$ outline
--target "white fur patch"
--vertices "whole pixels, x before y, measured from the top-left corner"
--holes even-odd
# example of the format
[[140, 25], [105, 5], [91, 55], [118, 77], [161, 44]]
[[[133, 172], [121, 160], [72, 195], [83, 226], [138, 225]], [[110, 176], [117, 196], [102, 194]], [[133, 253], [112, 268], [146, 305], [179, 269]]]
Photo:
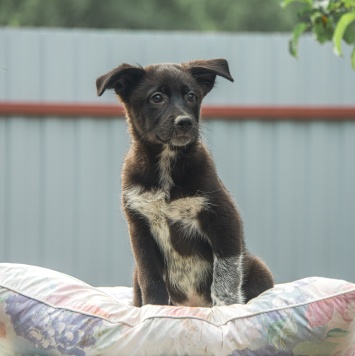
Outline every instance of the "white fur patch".
[[165, 193], [167, 197], [169, 197], [171, 188], [174, 184], [173, 180], [171, 176], [171, 170], [172, 166], [175, 162], [177, 157], [177, 155], [176, 151], [170, 149], [168, 145], [166, 145], [160, 155], [159, 166], [159, 176], [160, 184], [164, 193]]
[[243, 255], [224, 258], [219, 258], [214, 255], [213, 277], [213, 281], [211, 287], [211, 294], [213, 305], [219, 306], [224, 305], [239, 304], [243, 304], [245, 299], [242, 291], [243, 273]]
[[201, 230], [197, 216], [203, 210], [209, 209], [209, 204], [207, 198], [202, 196], [184, 197], [170, 202], [170, 192], [174, 184], [171, 174], [171, 170], [177, 158], [177, 152], [166, 146], [160, 154], [158, 167], [159, 171], [159, 177], [160, 189], [154, 190], [144, 190], [143, 187], [136, 186], [124, 192], [127, 207], [143, 215], [149, 222], [151, 232], [162, 252], [166, 261], [167, 269], [165, 278], [168, 278], [170, 284], [186, 295], [187, 300], [182, 304], [188, 306], [210, 306], [203, 296], [199, 295], [196, 291], [200, 282], [206, 280], [212, 272], [212, 267], [210, 263], [202, 259], [198, 255], [186, 256], [180, 255], [173, 247], [170, 238], [170, 232], [168, 221], [173, 222], [179, 222], [179, 226], [182, 239], [197, 238], [196, 235], [204, 236]]
[[210, 263], [197, 256], [182, 256], [174, 249], [170, 240], [170, 232], [168, 223], [168, 219], [174, 222], [179, 222], [182, 226], [181, 230], [182, 238], [193, 238], [198, 233], [203, 236], [199, 224], [197, 217], [198, 213], [208, 208], [208, 202], [206, 198], [201, 196], [181, 198], [171, 202], [167, 201], [165, 190], [145, 191], [140, 187], [134, 187], [124, 192], [126, 200], [127, 207], [142, 214], [149, 222], [151, 233], [158, 244], [166, 260], [167, 268], [167, 276], [170, 284], [176, 287], [187, 296], [188, 300], [184, 304], [191, 306], [209, 306], [205, 299], [196, 293], [196, 289], [199, 282], [207, 279], [212, 270]]

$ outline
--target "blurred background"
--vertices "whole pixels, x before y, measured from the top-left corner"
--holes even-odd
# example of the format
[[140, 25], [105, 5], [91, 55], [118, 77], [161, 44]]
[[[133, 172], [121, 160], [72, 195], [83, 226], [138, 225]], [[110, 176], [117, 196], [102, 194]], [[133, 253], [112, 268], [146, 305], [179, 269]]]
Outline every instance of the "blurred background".
[[217, 31], [290, 31], [292, 25], [296, 23], [295, 9], [282, 10], [278, 0], [267, 0], [261, 2], [257, 0], [240, 0], [236, 3], [232, 0], [197, 0], [193, 1], [187, 0], [134, 0], [130, 1], [122, 0], [53, 0], [49, 1], [43, 0], [1, 0], [0, 24], [7, 26], [65, 27], [76, 28], [105, 28], [139, 30], [156, 30]]
[[[126, 224], [121, 211], [120, 171], [129, 140], [125, 120], [117, 109], [117, 117], [86, 113], [64, 116], [59, 113], [36, 114], [16, 111], [23, 103], [34, 103], [38, 109], [49, 103], [79, 105], [119, 105], [112, 92], [97, 99], [95, 83], [97, 77], [123, 62], [144, 65], [161, 62], [180, 62], [196, 59], [227, 58], [235, 83], [219, 79], [216, 87], [206, 98], [204, 106], [249, 108], [244, 115], [226, 118], [220, 110], [203, 122], [203, 137], [213, 154], [220, 176], [238, 203], [243, 215], [247, 245], [252, 252], [262, 257], [271, 266], [278, 284], [314, 275], [355, 281], [355, 117], [307, 117], [308, 107], [355, 107], [355, 74], [346, 60], [335, 57], [329, 44], [320, 47], [308, 34], [300, 40], [299, 59], [295, 60], [288, 52], [290, 33], [296, 21], [296, 8], [282, 10], [278, 0], [172, 0], [133, 0], [129, 1], [113, 0], [0, 0], [0, 108], [12, 103], [16, 109], [0, 113], [0, 262], [32, 264], [64, 272], [91, 284], [104, 286], [131, 285], [133, 261]], [[296, 107], [298, 119], [289, 111], [282, 117], [266, 117], [251, 110], [262, 106], [281, 108], [287, 106]], [[344, 45], [345, 58], [349, 57], [349, 49]]]

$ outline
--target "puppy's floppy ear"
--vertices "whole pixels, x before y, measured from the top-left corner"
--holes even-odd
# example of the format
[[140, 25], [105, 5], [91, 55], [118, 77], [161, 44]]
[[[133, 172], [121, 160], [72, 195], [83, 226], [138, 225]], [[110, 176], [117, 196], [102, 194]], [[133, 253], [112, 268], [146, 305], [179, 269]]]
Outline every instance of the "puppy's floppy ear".
[[138, 84], [145, 74], [145, 70], [141, 67], [137, 67], [124, 63], [106, 74], [100, 77], [96, 81], [97, 93], [99, 97], [104, 93], [106, 89], [114, 89], [116, 93], [124, 102], [128, 102], [130, 93], [133, 88]]
[[210, 60], [197, 60], [182, 64], [192, 75], [196, 80], [201, 87], [203, 91], [204, 96], [211, 91], [215, 83], [216, 74], [232, 82], [234, 81], [229, 71], [228, 62], [224, 59], [212, 59]]

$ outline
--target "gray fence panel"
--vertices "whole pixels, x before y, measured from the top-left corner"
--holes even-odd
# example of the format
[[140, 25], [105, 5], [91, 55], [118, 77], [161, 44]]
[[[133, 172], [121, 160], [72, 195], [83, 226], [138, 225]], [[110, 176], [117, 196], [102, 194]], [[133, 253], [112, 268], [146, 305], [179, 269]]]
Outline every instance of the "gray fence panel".
[[272, 267], [279, 282], [311, 275], [317, 275], [354, 280], [352, 251], [355, 247], [354, 201], [355, 161], [355, 122], [337, 123], [313, 122], [307, 123], [285, 122], [280, 123], [266, 122], [238, 122], [230, 123], [216, 121], [206, 124], [207, 137], [221, 176], [240, 206], [244, 216], [247, 243], [251, 251], [261, 255]]
[[138, 32], [65, 30], [41, 29], [15, 29], [1, 28], [0, 33], [1, 64], [0, 75], [0, 98], [15, 100], [41, 100], [56, 101], [60, 100], [94, 102], [116, 101], [113, 93], [97, 99], [94, 85], [96, 77], [123, 62], [145, 64], [160, 62], [177, 62], [203, 58], [225, 57], [229, 60], [231, 71], [236, 80], [234, 84], [219, 80], [218, 91], [214, 91], [207, 97], [206, 102], [224, 104], [353, 104], [355, 96], [354, 75], [349, 63], [350, 47], [344, 45], [344, 59], [340, 59], [333, 55], [329, 44], [320, 47], [309, 35], [300, 40], [300, 59], [296, 60], [289, 55], [287, 49], [289, 34], [251, 34], [160, 32]]
[[[73, 120], [53, 117], [44, 119], [17, 117], [0, 119], [0, 260], [39, 265], [59, 270], [97, 285], [130, 285], [133, 264], [126, 224], [121, 210], [120, 171], [129, 140], [124, 120], [82, 118]], [[122, 62], [146, 64], [157, 62], [178, 62], [201, 58], [226, 57], [229, 61], [235, 83], [219, 80], [216, 89], [206, 98], [206, 102], [218, 104], [272, 104], [353, 105], [355, 100], [354, 75], [348, 64], [349, 49], [345, 47], [345, 60], [336, 58], [328, 46], [318, 46], [309, 36], [300, 40], [300, 60], [291, 59], [287, 51], [289, 35], [138, 32], [29, 29], [0, 29], [0, 100], [54, 101], [106, 103], [116, 101], [114, 94], [109, 93], [100, 98], [96, 98], [95, 79]], [[243, 214], [247, 243], [251, 251], [261, 256], [270, 264], [278, 282], [316, 275], [354, 280], [355, 221], [354, 216], [355, 186], [355, 122], [261, 122], [256, 119], [252, 121], [231, 122], [216, 120], [203, 123], [203, 136], [210, 148], [222, 179], [237, 201]]]

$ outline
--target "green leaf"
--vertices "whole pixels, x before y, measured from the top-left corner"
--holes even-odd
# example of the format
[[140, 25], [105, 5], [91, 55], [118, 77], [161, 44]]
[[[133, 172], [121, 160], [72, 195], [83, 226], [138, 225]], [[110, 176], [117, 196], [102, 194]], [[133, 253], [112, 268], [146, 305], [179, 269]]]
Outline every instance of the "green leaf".
[[351, 54], [351, 65], [353, 70], [355, 70], [355, 45]]
[[303, 22], [296, 25], [293, 31], [293, 35], [291, 40], [290, 41], [289, 46], [289, 50], [292, 56], [296, 57], [297, 59], [298, 55], [298, 42], [301, 35], [309, 28], [309, 24]]
[[338, 10], [343, 6], [343, 2], [342, 2], [336, 1], [338, 2], [329, 2], [328, 7], [327, 7], [329, 11], [334, 12]]
[[342, 56], [341, 42], [343, 38], [345, 32], [348, 26], [354, 21], [355, 21], [355, 11], [352, 11], [352, 12], [342, 15], [336, 27], [334, 32], [333, 39], [334, 51], [336, 55], [341, 56]]
[[348, 44], [355, 44], [355, 22], [352, 22], [347, 28], [345, 32], [343, 37], [344, 41]]
[[285, 7], [291, 4], [292, 3], [297, 3], [295, 2], [302, 3], [309, 6], [310, 7], [312, 7], [313, 3], [313, 0], [283, 0], [281, 4], [282, 7]]
[[327, 334], [327, 338], [334, 338], [345, 337], [347, 336], [349, 332], [345, 330], [338, 328], [337, 328], [330, 330]]
[[313, 26], [312, 30], [314, 34], [317, 41], [322, 44], [328, 41], [332, 40], [333, 35], [334, 31], [334, 26], [332, 18], [328, 17], [325, 16], [319, 13], [312, 17], [312, 22]]
[[352, 9], [350, 8], [355, 7], [355, 0], [345, 0], [343, 1], [345, 6], [347, 9]]

